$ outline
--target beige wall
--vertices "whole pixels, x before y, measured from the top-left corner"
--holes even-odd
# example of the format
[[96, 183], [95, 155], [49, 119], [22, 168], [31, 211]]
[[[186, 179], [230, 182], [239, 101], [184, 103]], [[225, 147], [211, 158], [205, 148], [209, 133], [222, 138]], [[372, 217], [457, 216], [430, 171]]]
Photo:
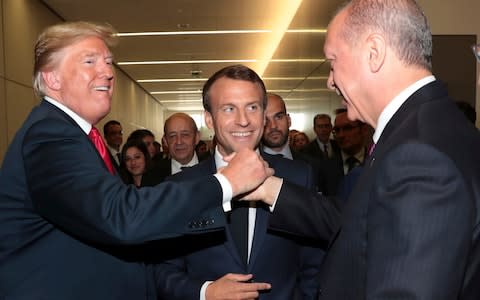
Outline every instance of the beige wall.
[[[33, 55], [33, 48], [36, 38], [43, 28], [61, 21], [57, 16], [51, 13], [40, 1], [32, 0], [0, 0], [0, 7], [1, 11], [0, 18], [0, 162], [2, 161], [8, 145], [32, 108], [40, 101], [34, 97], [32, 85]], [[104, 122], [110, 119], [116, 119], [122, 123], [124, 129], [125, 139], [131, 131], [140, 128], [147, 128], [151, 130], [160, 138], [163, 131], [163, 107], [151, 97], [120, 70], [116, 70], [117, 77], [111, 112], [97, 127], [101, 130]]]

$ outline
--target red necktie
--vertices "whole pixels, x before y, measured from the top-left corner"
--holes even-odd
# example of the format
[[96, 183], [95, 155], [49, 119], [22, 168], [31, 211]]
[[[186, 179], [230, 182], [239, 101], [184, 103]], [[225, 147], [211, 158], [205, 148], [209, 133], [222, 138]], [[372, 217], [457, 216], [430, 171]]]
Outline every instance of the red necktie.
[[104, 162], [111, 174], [115, 174], [115, 172], [109, 155], [104, 142], [98, 130], [94, 127], [93, 127], [88, 135], [90, 139], [93, 143], [102, 158]]

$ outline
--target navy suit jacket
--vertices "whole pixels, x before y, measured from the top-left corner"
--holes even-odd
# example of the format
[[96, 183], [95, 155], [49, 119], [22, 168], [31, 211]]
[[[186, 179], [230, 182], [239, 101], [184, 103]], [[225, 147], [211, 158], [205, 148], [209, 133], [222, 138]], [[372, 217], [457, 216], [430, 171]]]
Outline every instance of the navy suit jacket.
[[[213, 230], [225, 225], [223, 209], [221, 208], [222, 194], [221, 186], [213, 176], [202, 176], [182, 183], [168, 182], [155, 187], [139, 189], [124, 184], [119, 177], [109, 173], [96, 149], [82, 129], [66, 113], [44, 100], [38, 107], [34, 108], [8, 148], [0, 173], [0, 278], [0, 299], [22, 300], [109, 299], [155, 299], [152, 276], [148, 271], [136, 246], [148, 241]], [[196, 205], [191, 205], [191, 198], [196, 198]]]
[[[446, 90], [440, 83], [435, 81], [423, 87], [410, 96], [394, 115], [385, 128], [371, 157], [367, 159], [362, 173], [343, 211], [341, 227], [331, 245], [322, 268], [321, 299], [349, 300], [354, 299], [453, 299], [480, 299], [480, 164], [478, 158], [480, 151], [480, 135], [477, 129], [470, 124], [448, 96]], [[281, 228], [289, 232], [314, 237], [321, 237], [321, 216], [316, 214], [323, 210], [311, 208], [307, 211], [299, 204], [285, 198], [278, 201], [271, 219], [273, 228]], [[286, 216], [290, 218], [290, 222], [282, 222]], [[318, 226], [306, 226], [316, 221]]]
[[[323, 255], [323, 251], [319, 248], [308, 247], [299, 240], [295, 240], [282, 234], [267, 231], [270, 212], [268, 208], [259, 204], [257, 209], [255, 229], [249, 264], [243, 263], [233, 241], [228, 226], [223, 234], [214, 233], [208, 236], [204, 235], [188, 239], [182, 244], [178, 246], [180, 252], [184, 251], [186, 255], [157, 266], [157, 282], [160, 299], [176, 300], [183, 299], [199, 300], [201, 285], [206, 281], [213, 281], [229, 273], [253, 274], [255, 282], [268, 282], [272, 284], [272, 289], [266, 293], [261, 293], [259, 299], [284, 300], [293, 300], [295, 292], [302, 299], [316, 299], [319, 285], [318, 276]], [[310, 189], [314, 188], [315, 183], [311, 168], [306, 164], [300, 161], [294, 161], [263, 153], [263, 157], [275, 171], [275, 175], [290, 180], [294, 183]], [[216, 172], [215, 160], [213, 156], [199, 164], [173, 176], [170, 180], [181, 180], [202, 176]], [[197, 205], [195, 196], [192, 200], [192, 206]]]

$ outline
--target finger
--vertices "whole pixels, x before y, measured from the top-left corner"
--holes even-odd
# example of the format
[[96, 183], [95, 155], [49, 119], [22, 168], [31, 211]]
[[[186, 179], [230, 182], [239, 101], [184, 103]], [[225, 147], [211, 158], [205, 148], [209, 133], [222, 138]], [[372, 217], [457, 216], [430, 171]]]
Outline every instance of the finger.
[[252, 279], [253, 275], [251, 274], [244, 274], [230, 273], [225, 276], [225, 277], [231, 280], [239, 282], [246, 282]]

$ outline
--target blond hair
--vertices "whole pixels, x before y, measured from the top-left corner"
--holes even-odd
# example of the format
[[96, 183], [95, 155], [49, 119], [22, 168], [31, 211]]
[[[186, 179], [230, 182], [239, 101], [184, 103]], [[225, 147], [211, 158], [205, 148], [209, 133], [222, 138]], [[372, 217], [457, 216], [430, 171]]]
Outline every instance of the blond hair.
[[47, 28], [40, 34], [36, 42], [34, 50], [34, 61], [33, 84], [34, 90], [37, 96], [42, 97], [46, 95], [45, 84], [41, 72], [51, 69], [60, 61], [60, 54], [63, 49], [79, 41], [89, 37], [97, 37], [103, 40], [108, 47], [113, 47], [117, 42], [116, 30], [109, 24], [100, 24], [82, 21], [77, 22], [67, 22], [54, 25]]

